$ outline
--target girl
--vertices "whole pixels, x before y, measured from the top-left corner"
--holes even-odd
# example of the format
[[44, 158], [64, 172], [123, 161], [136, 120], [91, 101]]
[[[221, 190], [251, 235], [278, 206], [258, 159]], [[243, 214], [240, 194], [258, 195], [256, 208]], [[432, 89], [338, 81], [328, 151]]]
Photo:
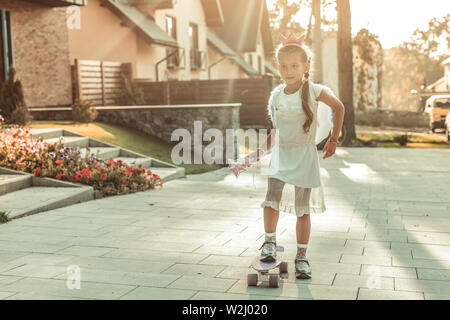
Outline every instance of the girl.
[[[298, 38], [291, 32], [288, 38], [281, 36], [281, 42], [276, 51], [277, 67], [284, 83], [275, 88], [271, 93], [268, 105], [268, 111], [273, 127], [277, 129], [271, 132], [262, 148], [263, 153], [273, 148], [272, 156], [278, 153], [278, 164], [276, 173], [268, 175], [268, 188], [265, 199], [260, 206], [264, 209], [265, 240], [261, 248], [260, 260], [268, 262], [274, 261], [276, 256], [276, 228], [280, 210], [297, 216], [296, 232], [297, 242], [297, 253], [295, 259], [296, 278], [307, 279], [311, 277], [311, 270], [306, 255], [310, 232], [310, 212], [321, 213], [325, 211], [324, 197], [320, 179], [320, 167], [316, 145], [328, 136], [331, 128], [330, 113], [325, 116], [323, 112], [332, 111], [328, 108], [319, 109], [319, 101], [330, 107], [334, 112], [332, 133], [323, 149], [323, 160], [335, 154], [337, 140], [341, 131], [344, 115], [344, 105], [339, 101], [328, 87], [310, 82], [309, 75], [312, 53], [303, 43], [305, 36]], [[278, 143], [271, 147], [272, 133], [278, 134]]]

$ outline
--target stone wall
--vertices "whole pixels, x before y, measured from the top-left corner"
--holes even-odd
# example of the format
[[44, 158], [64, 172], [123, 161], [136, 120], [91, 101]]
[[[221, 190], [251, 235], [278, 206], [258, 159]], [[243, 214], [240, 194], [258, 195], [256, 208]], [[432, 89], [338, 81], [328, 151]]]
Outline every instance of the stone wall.
[[429, 116], [425, 113], [405, 111], [377, 110], [370, 110], [363, 112], [355, 109], [355, 124], [361, 125], [376, 126], [389, 126], [407, 128], [427, 128], [429, 124]]
[[117, 110], [99, 111], [99, 115], [97, 121], [116, 124], [138, 129], [143, 132], [157, 137], [167, 142], [171, 142], [171, 135], [174, 130], [180, 128], [187, 129], [193, 136], [194, 132], [194, 121], [202, 121], [202, 132], [210, 128], [215, 128], [220, 129], [225, 138], [225, 129], [235, 129], [239, 128], [239, 107], [209, 107], [177, 108], [173, 105], [166, 108]]

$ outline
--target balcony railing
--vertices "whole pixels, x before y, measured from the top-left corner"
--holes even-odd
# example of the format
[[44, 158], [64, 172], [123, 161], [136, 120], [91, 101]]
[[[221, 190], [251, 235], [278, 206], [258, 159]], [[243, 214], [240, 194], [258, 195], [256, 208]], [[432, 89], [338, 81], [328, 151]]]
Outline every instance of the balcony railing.
[[185, 52], [184, 48], [177, 48], [179, 49], [173, 48], [166, 48], [166, 56], [170, 55], [174, 53], [174, 55], [173, 55], [167, 59], [167, 67], [171, 69], [185, 69], [186, 65]]
[[206, 53], [205, 51], [197, 50], [191, 50], [190, 53], [190, 62], [191, 70], [206, 70]]

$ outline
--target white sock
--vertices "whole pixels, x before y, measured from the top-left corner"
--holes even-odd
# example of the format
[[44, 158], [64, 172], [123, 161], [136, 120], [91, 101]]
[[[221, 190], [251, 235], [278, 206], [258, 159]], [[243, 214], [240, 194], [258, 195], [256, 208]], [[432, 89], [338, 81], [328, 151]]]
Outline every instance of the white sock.
[[276, 238], [276, 232], [270, 233], [265, 232], [265, 240], [271, 239], [272, 240]]
[[306, 256], [306, 252], [308, 245], [309, 244], [298, 244], [297, 242], [297, 255], [296, 255], [297, 257]]

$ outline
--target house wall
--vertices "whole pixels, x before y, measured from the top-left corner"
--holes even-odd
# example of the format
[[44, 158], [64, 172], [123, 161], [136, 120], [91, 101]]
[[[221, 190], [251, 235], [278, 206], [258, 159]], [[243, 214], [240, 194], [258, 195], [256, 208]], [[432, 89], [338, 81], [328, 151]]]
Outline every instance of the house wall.
[[[186, 69], [177, 70], [167, 69], [165, 61], [159, 70], [159, 80], [166, 80], [170, 77], [180, 80], [186, 80], [199, 79], [204, 80], [208, 79], [208, 72], [207, 68], [222, 57], [207, 41], [207, 27], [205, 19], [205, 12], [200, 0], [186, 0], [177, 2], [172, 9], [157, 10], [154, 12], [155, 22], [165, 31], [165, 16], [170, 15], [176, 17], [177, 31], [177, 40], [180, 46], [185, 48]], [[190, 70], [190, 54], [189, 25], [190, 22], [198, 24], [198, 32], [199, 50], [206, 51], [206, 70]], [[222, 61], [211, 69], [211, 79], [247, 78], [247, 76], [238, 66], [229, 60]], [[153, 79], [155, 74], [154, 67], [154, 62], [164, 58], [166, 53], [164, 47], [159, 46], [155, 46], [153, 51], [149, 56], [142, 51], [142, 56], [152, 63], [147, 63], [144, 68], [139, 68], [139, 77], [146, 78], [149, 74]]]
[[[190, 70], [190, 50], [189, 23], [195, 23], [198, 27], [198, 46], [200, 51], [206, 51], [206, 29], [205, 14], [200, 0], [186, 0], [177, 2], [172, 9], [167, 9], [155, 10], [154, 15], [156, 24], [165, 30], [165, 18], [167, 14], [176, 18], [177, 37], [178, 45], [185, 49], [185, 69], [176, 70], [166, 69], [166, 62], [163, 63], [159, 69], [159, 80], [168, 80], [168, 77], [180, 80], [203, 79], [207, 79], [207, 71]], [[166, 56], [166, 52], [165, 47], [157, 46], [152, 55], [148, 56], [144, 53], [145, 57], [153, 62], [159, 61]], [[153, 68], [140, 68], [140, 72], [139, 76], [147, 74], [154, 74]]]
[[[227, 58], [214, 65], [211, 69], [211, 79], [231, 79], [248, 78], [248, 75], [236, 64]], [[209, 45], [207, 52], [207, 67], [218, 61], [223, 57], [221, 53], [214, 48], [213, 46]], [[208, 75], [206, 73], [206, 77], [201, 79], [208, 79]]]
[[73, 66], [75, 59], [111, 61], [120, 62], [132, 62], [134, 76], [137, 72], [137, 65], [138, 53], [136, 32], [130, 28], [125, 26], [121, 26], [121, 21], [112, 11], [105, 7], [100, 6], [99, 0], [89, 0], [88, 5], [84, 7], [80, 7], [80, 28], [69, 29], [68, 33], [69, 37], [70, 61]]
[[[87, 6], [81, 8], [81, 28], [69, 30], [70, 61], [72, 65], [75, 58], [81, 59], [126, 62], [132, 62], [133, 78], [156, 81], [155, 64], [166, 56], [166, 46], [151, 44], [131, 28], [120, 25], [121, 20], [106, 7], [100, 7], [100, 0], [89, 0]], [[142, 11], [154, 17], [156, 24], [165, 31], [165, 16], [170, 15], [176, 18], [178, 44], [185, 49], [185, 69], [168, 69], [165, 61], [160, 64], [158, 70], [159, 81], [166, 81], [170, 78], [179, 80], [208, 79], [208, 70], [190, 70], [190, 46], [188, 30], [190, 22], [196, 23], [198, 27], [199, 50], [206, 51], [206, 67], [220, 59], [221, 55], [207, 43], [206, 33], [207, 29], [203, 7], [200, 0], [183, 0], [176, 3], [173, 9], [164, 9], [145, 12], [145, 7], [141, 7]], [[247, 76], [237, 65], [227, 60], [212, 68], [212, 79], [235, 78], [246, 78]]]
[[68, 41], [68, 34], [66, 26], [66, 8], [53, 8], [42, 5], [20, 0], [0, 0], [0, 7], [9, 10], [11, 14], [11, 23], [14, 66], [16, 70], [16, 78], [21, 81], [23, 87], [25, 102], [28, 107], [67, 105], [72, 103], [72, 91]]

